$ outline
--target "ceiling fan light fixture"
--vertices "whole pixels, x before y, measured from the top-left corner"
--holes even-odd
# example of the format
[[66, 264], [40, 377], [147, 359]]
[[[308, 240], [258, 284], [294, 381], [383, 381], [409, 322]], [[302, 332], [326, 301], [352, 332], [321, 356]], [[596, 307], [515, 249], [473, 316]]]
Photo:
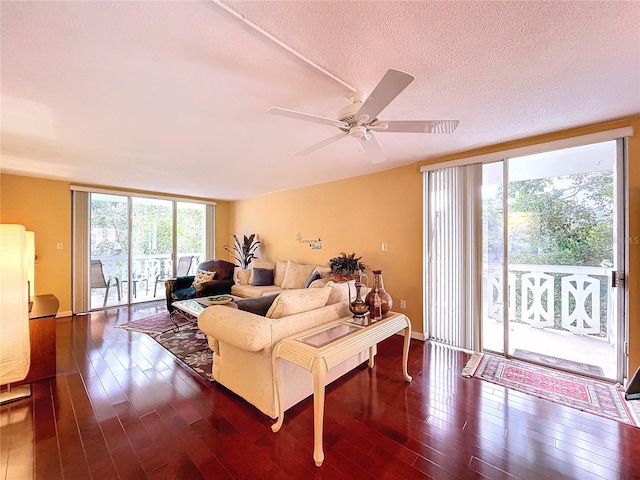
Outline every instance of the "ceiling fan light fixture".
[[414, 79], [413, 75], [394, 69], [389, 69], [368, 97], [362, 91], [352, 91], [348, 97], [353, 101], [339, 111], [337, 120], [278, 107], [268, 108], [267, 113], [335, 127], [339, 128], [339, 133], [299, 152], [295, 155], [306, 155], [348, 136], [358, 139], [362, 147], [373, 163], [386, 162], [386, 158], [373, 132], [424, 133], [453, 133], [459, 122], [455, 120], [419, 120], [379, 121], [377, 117]]

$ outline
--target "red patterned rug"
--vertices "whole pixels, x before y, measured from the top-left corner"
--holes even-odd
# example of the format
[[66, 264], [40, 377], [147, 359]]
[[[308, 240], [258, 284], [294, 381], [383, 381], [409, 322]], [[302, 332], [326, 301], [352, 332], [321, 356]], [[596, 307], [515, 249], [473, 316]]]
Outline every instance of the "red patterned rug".
[[638, 423], [634, 410], [639, 410], [638, 406], [624, 399], [624, 391], [617, 385], [591, 379], [519, 361], [493, 355], [474, 353], [472, 357], [462, 372], [463, 376], [477, 378], [561, 404], [637, 427]]

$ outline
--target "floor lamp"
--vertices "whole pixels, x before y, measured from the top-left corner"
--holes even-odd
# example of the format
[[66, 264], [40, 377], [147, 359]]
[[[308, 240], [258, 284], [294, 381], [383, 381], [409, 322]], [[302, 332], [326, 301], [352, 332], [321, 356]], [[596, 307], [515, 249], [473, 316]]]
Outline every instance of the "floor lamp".
[[0, 226], [0, 387], [0, 404], [6, 403], [30, 396], [31, 392], [30, 385], [23, 385], [16, 387], [11, 387], [11, 383], [21, 381], [27, 376], [30, 366], [29, 309], [29, 292], [27, 268], [27, 245], [25, 228], [21, 225], [4, 224]]

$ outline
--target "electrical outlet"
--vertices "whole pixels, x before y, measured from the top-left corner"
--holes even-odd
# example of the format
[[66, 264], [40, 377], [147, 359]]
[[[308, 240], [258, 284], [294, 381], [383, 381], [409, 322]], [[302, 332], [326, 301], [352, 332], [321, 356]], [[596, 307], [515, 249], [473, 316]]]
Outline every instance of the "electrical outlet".
[[400, 308], [402, 309], [406, 309], [406, 301], [404, 300], [400, 300]]

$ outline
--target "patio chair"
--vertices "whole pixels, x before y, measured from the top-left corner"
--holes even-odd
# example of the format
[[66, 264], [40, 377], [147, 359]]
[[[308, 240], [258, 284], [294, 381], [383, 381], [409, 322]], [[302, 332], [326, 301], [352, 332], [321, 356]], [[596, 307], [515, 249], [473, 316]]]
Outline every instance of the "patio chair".
[[[184, 276], [188, 275], [192, 264], [193, 260], [198, 257], [191, 256], [183, 256], [178, 259], [177, 269], [176, 274], [177, 277]], [[164, 284], [165, 282], [173, 277], [171, 273], [162, 273], [156, 276], [154, 288], [154, 298], [156, 297], [158, 284]]]
[[119, 278], [111, 275], [107, 281], [104, 272], [103, 265], [101, 260], [90, 260], [90, 288], [94, 289], [105, 288], [105, 293], [103, 306], [106, 306], [108, 300], [110, 288], [113, 284], [116, 288], [119, 302], [121, 299], [121, 283]]

